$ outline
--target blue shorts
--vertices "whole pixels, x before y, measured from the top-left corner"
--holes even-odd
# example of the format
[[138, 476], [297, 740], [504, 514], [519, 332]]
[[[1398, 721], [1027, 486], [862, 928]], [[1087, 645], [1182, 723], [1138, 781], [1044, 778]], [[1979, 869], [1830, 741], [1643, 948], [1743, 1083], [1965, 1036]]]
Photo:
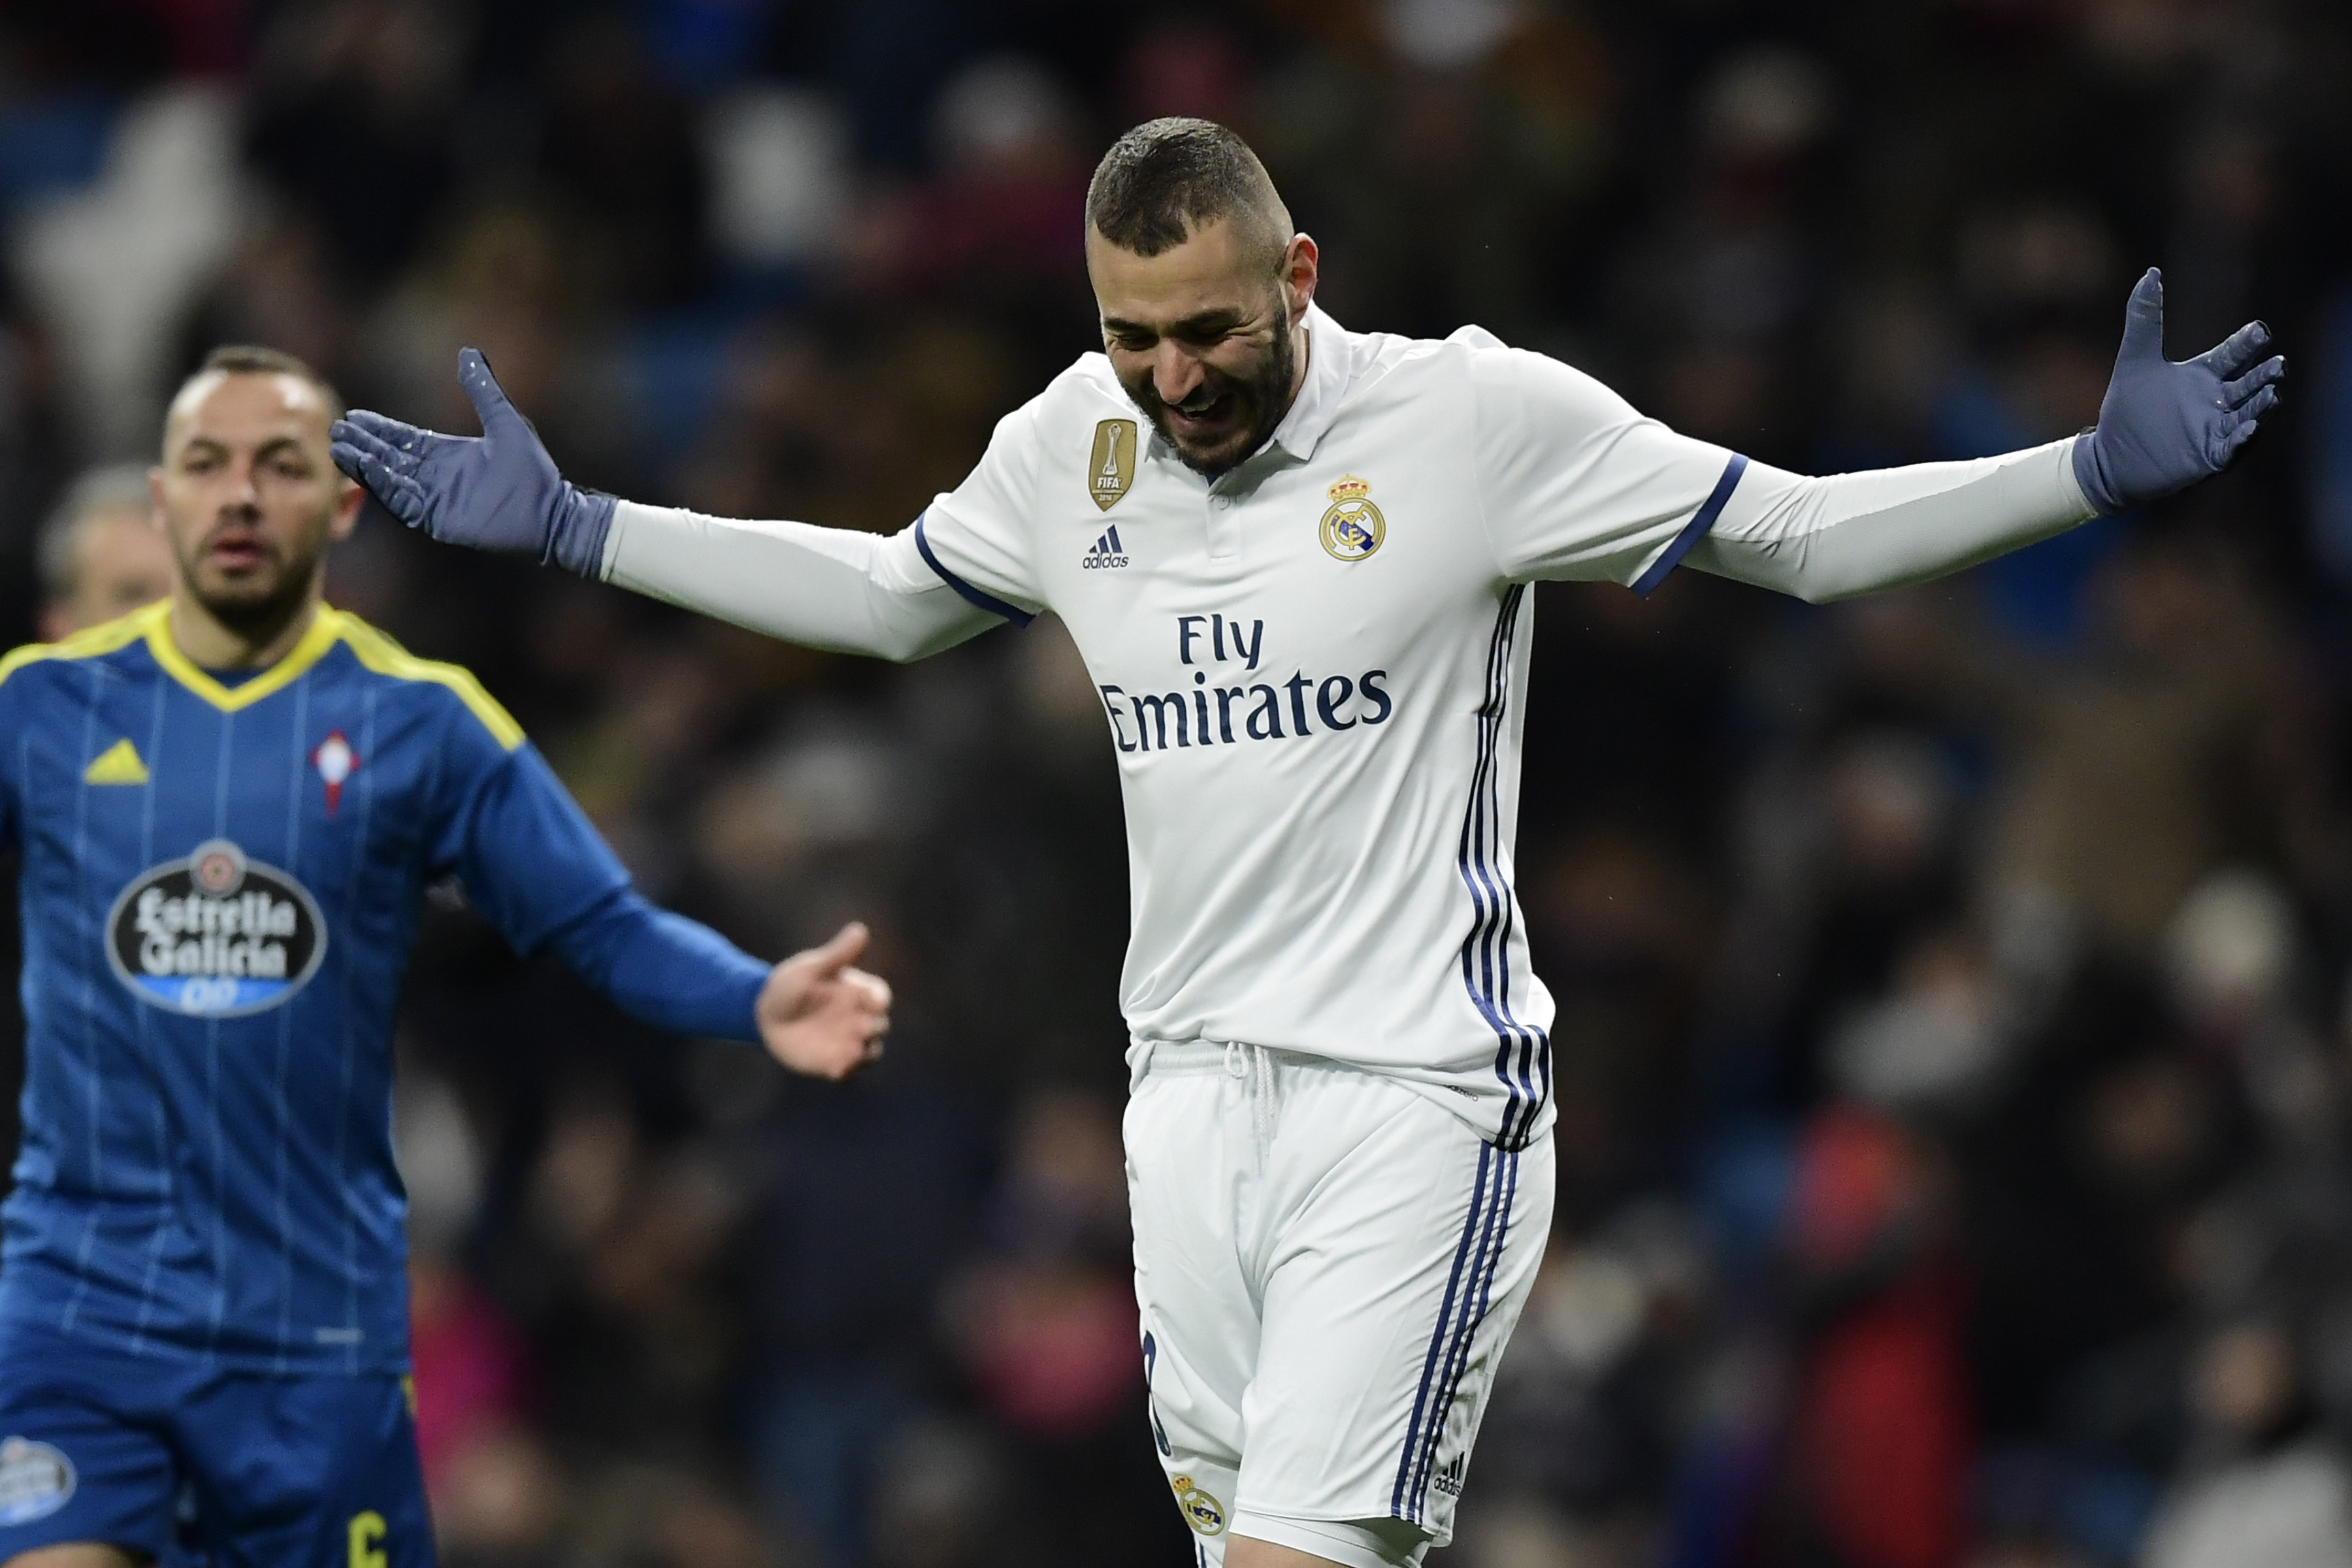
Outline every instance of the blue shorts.
[[405, 1378], [394, 1374], [280, 1376], [211, 1370], [158, 1354], [134, 1355], [24, 1324], [0, 1324], [0, 1562], [41, 1546], [77, 1542], [108, 1542], [179, 1568], [432, 1568], [434, 1552]]

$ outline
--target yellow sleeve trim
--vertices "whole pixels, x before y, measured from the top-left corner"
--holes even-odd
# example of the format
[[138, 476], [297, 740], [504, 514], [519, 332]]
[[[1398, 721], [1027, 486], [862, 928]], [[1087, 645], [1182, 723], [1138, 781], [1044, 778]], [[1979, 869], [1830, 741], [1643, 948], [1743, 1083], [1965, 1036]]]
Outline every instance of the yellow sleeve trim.
[[159, 601], [117, 619], [79, 631], [55, 643], [23, 645], [0, 657], [0, 684], [23, 667], [46, 660], [99, 657], [114, 652], [147, 636], [149, 622], [163, 616], [169, 601]]
[[457, 696], [504, 749], [510, 752], [521, 744], [526, 735], [520, 725], [467, 669], [457, 665], [421, 658], [407, 652], [393, 637], [347, 612], [322, 609], [322, 614], [335, 616], [340, 634], [362, 666], [376, 673], [401, 679], [427, 681], [441, 685]]

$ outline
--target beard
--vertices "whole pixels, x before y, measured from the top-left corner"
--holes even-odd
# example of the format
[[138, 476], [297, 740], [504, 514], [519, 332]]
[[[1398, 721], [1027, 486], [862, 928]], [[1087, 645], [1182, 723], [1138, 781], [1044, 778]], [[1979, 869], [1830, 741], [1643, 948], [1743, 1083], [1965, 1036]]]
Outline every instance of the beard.
[[1179, 436], [1171, 426], [1168, 405], [1157, 392], [1149, 368], [1134, 380], [1121, 379], [1122, 388], [1187, 467], [1213, 480], [1232, 470], [1259, 449], [1286, 414], [1297, 363], [1297, 348], [1286, 321], [1253, 368], [1239, 375], [1204, 365], [1202, 383], [1176, 407], [1191, 415], [1223, 410], [1230, 420], [1231, 431], [1202, 442]]
[[[291, 552], [257, 531], [225, 522], [208, 532], [190, 554], [178, 559], [179, 574], [195, 601], [224, 627], [248, 642], [264, 642], [292, 621], [308, 602], [323, 551], [323, 539], [311, 550]], [[222, 534], [235, 529], [257, 545], [260, 558], [247, 567], [231, 573], [213, 557], [213, 546]]]

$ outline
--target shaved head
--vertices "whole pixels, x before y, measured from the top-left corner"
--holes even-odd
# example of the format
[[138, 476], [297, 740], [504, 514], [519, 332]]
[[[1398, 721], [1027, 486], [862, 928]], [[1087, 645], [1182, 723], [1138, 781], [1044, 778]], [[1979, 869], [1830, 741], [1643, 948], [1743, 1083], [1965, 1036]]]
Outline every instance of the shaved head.
[[213, 350], [199, 367], [178, 389], [167, 409], [163, 439], [166, 456], [190, 412], [202, 405], [225, 378], [236, 375], [258, 375], [282, 378], [281, 395], [289, 410], [318, 411], [329, 424], [341, 414], [343, 405], [334, 387], [300, 358], [278, 350], [251, 345], [225, 345]]
[[1119, 248], [1150, 259], [1180, 246], [1197, 230], [1220, 219], [1229, 220], [1245, 258], [1270, 276], [1279, 269], [1293, 232], [1291, 217], [1262, 163], [1238, 134], [1221, 125], [1193, 117], [1170, 117], [1141, 123], [1120, 137], [1102, 158], [1089, 185], [1086, 207], [1088, 228]]

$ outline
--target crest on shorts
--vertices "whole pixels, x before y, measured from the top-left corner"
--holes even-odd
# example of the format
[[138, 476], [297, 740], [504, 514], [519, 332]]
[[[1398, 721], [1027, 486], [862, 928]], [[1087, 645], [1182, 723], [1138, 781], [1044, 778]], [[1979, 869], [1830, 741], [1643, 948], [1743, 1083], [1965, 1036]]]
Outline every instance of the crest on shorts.
[[1171, 1484], [1180, 1510], [1189, 1526], [1203, 1536], [1213, 1536], [1223, 1533], [1226, 1525], [1226, 1518], [1222, 1504], [1212, 1495], [1196, 1485], [1189, 1475], [1179, 1474], [1171, 1478]]
[[0, 1442], [0, 1527], [27, 1524], [54, 1513], [73, 1497], [77, 1483], [75, 1468], [64, 1453], [49, 1444], [11, 1435]]
[[1099, 510], [1108, 510], [1128, 492], [1134, 479], [1138, 429], [1134, 420], [1112, 418], [1097, 422], [1088, 468], [1090, 495]]
[[1329, 555], [1345, 563], [1364, 560], [1379, 549], [1385, 536], [1385, 522], [1380, 509], [1370, 500], [1370, 483], [1349, 473], [1328, 487], [1327, 494], [1332, 503], [1321, 518], [1319, 530], [1322, 545]]

